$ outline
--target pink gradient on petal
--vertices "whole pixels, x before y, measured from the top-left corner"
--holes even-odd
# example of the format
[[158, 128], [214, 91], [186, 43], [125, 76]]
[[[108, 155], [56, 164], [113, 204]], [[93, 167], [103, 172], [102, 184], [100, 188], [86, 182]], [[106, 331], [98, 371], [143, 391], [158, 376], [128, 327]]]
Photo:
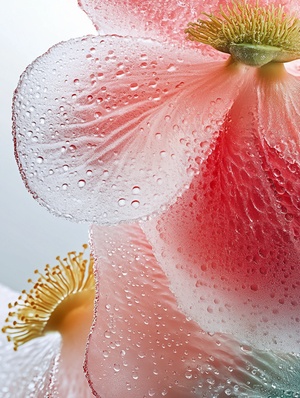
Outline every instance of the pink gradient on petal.
[[[217, 8], [219, 1], [212, 2], [208, 2], [204, 0], [172, 0], [168, 1], [162, 0], [153, 1], [145, 0], [96, 0], [92, 1], [86, 0], [79, 0], [79, 4], [91, 19], [98, 31], [102, 34], [117, 34], [125, 36], [147, 37], [164, 41], [174, 41], [183, 45], [188, 44], [184, 31], [187, 26], [188, 22], [195, 21], [204, 12], [210, 13]], [[214, 56], [219, 57], [216, 51]]]
[[[202, 13], [214, 13], [218, 11], [220, 6], [232, 5], [232, 0], [216, 0], [212, 1], [202, 0], [158, 0], [154, 2], [149, 0], [79, 0], [78, 4], [87, 14], [94, 24], [97, 30], [102, 34], [117, 34], [125, 36], [149, 37], [163, 41], [174, 41], [183, 45], [190, 45], [195, 46], [195, 44], [185, 40], [185, 35], [184, 31], [187, 26], [188, 22], [193, 22], [200, 18]], [[300, 12], [300, 8], [298, 0], [286, 0], [282, 1], [274, 0], [260, 0], [259, 4], [263, 6], [265, 5], [274, 4], [275, 6], [284, 5], [286, 12], [291, 12], [299, 16]], [[217, 58], [222, 55], [216, 51], [211, 51], [208, 46], [201, 46], [203, 51], [207, 51]], [[246, 4], [251, 4], [255, 5], [257, 0], [248, 0]]]
[[72, 398], [76, 397], [81, 398], [91, 398], [94, 396], [86, 378], [83, 366], [87, 340], [92, 321], [92, 308], [81, 307], [66, 315], [64, 320], [65, 326], [62, 335], [62, 340], [60, 357], [56, 367], [55, 377], [53, 384], [58, 392], [60, 398]]
[[280, 155], [289, 163], [300, 164], [300, 137], [299, 133], [300, 115], [299, 95], [300, 87], [300, 81], [299, 77], [295, 76], [291, 73], [284, 73], [283, 78], [272, 80], [265, 77], [257, 81], [257, 92], [253, 92], [250, 99], [248, 97], [249, 102], [258, 101], [258, 129], [260, 137], [266, 141], [268, 145], [278, 151]]
[[287, 71], [292, 75], [296, 76], [300, 76], [300, 60], [296, 60], [285, 64], [284, 65]]
[[[169, 288], [169, 282], [159, 266], [153, 254], [152, 249], [138, 224], [106, 228], [93, 226], [91, 232], [92, 247], [96, 262], [97, 294], [96, 316], [87, 351], [86, 365], [90, 382], [98, 397], [120, 398], [134, 398], [164, 396], [171, 398], [214, 397], [224, 398], [228, 396], [235, 397], [249, 396], [256, 391], [261, 393], [274, 391], [275, 387], [288, 385], [291, 391], [298, 383], [297, 358], [289, 355], [278, 356], [271, 353], [256, 351], [225, 335], [208, 335], [194, 322], [187, 319], [178, 307], [175, 299]], [[295, 367], [290, 374], [284, 370], [288, 364]]]
[[57, 45], [33, 63], [23, 75], [14, 99], [14, 129], [17, 158], [26, 185], [36, 199], [54, 213], [79, 221], [96, 221], [100, 223], [111, 223], [144, 217], [158, 211], [190, 182], [192, 173], [198, 168], [198, 163], [207, 157], [207, 151], [210, 145], [247, 74], [247, 68], [226, 66], [224, 61], [212, 62], [195, 51], [183, 50], [150, 40], [114, 37], [107, 36], [78, 39]]
[[[171, 280], [171, 287], [184, 311], [207, 331], [230, 333], [248, 341], [256, 347], [299, 352], [299, 306], [300, 281], [299, 264], [299, 206], [300, 188], [298, 163], [291, 161], [296, 151], [297, 132], [294, 123], [289, 117], [289, 112], [293, 112], [296, 99], [290, 84], [270, 83], [266, 89], [253, 75], [238, 96], [230, 111], [211, 156], [202, 165], [199, 176], [195, 177], [190, 187], [162, 217], [144, 224], [143, 228], [154, 247], [157, 258]], [[264, 98], [267, 89], [274, 95]], [[279, 90], [285, 95], [285, 106]], [[277, 102], [270, 101], [269, 98], [276, 98]], [[294, 112], [294, 121], [298, 118]], [[284, 116], [283, 109], [288, 111]]]

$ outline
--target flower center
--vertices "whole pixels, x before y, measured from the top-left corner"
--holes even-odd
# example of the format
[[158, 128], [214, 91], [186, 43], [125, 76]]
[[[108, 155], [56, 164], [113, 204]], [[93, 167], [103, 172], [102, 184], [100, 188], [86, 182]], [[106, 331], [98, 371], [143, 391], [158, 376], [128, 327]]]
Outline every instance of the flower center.
[[[93, 266], [94, 262], [92, 258], [84, 259], [84, 251], [79, 253], [73, 252], [68, 253], [67, 257], [63, 259], [57, 257], [58, 264], [52, 268], [47, 264], [42, 275], [37, 269], [35, 273], [39, 275], [38, 281], [34, 282], [29, 278], [28, 282], [33, 284], [32, 289], [28, 292], [24, 290], [15, 303], [9, 305], [10, 311], [6, 320], [6, 324], [1, 330], [7, 334], [7, 340], [13, 342], [15, 351], [20, 346], [28, 341], [41, 336], [48, 332], [57, 331], [63, 335], [68, 327], [67, 321], [81, 315], [89, 310], [92, 319], [93, 304], [95, 292], [95, 283], [93, 273]], [[85, 251], [88, 245], [82, 245]]]
[[300, 58], [300, 22], [295, 16], [287, 15], [284, 11], [284, 7], [280, 5], [276, 7], [272, 4], [260, 6], [258, 0], [255, 5], [250, 5], [245, 1], [232, 1], [231, 5], [228, 5], [224, 8], [220, 5], [219, 15], [214, 15], [204, 14], [208, 19], [199, 19], [195, 22], [189, 23], [186, 31], [188, 39], [210, 45], [219, 51], [231, 54], [234, 60], [252, 66], [262, 66], [270, 62], [288, 62]]

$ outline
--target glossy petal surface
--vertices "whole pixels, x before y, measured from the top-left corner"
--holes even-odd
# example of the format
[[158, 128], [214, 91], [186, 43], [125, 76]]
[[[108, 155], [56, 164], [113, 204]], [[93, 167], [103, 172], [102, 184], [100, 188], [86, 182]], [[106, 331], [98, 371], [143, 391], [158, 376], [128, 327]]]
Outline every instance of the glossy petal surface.
[[[62, 334], [62, 341], [60, 357], [57, 364], [53, 384], [57, 392], [59, 398], [91, 398], [94, 396], [90, 388], [84, 372], [84, 359], [87, 340], [92, 321], [93, 308], [89, 308], [89, 306], [83, 306], [76, 309], [65, 316], [64, 325], [64, 330]], [[93, 303], [91, 303], [91, 307], [93, 307]]]
[[200, 175], [195, 178], [189, 189], [161, 218], [143, 226], [154, 248], [157, 257], [171, 280], [171, 287], [185, 312], [207, 331], [230, 333], [248, 341], [258, 347], [291, 352], [300, 350], [299, 330], [300, 324], [299, 311], [300, 307], [299, 230], [300, 223], [299, 216], [300, 178], [298, 158], [299, 154], [299, 133], [296, 127], [300, 124], [298, 120], [295, 91], [290, 85], [290, 79], [297, 81], [289, 76], [286, 83], [270, 82], [267, 87], [253, 76], [237, 98], [222, 129], [216, 145], [210, 156], [202, 166]]
[[94, 255], [96, 259], [96, 273], [98, 281], [98, 297], [96, 317], [93, 332], [90, 338], [86, 362], [91, 383], [99, 397], [123, 398], [157, 397], [164, 396], [174, 398], [202, 397], [211, 398], [216, 397], [223, 398], [228, 397], [251, 398], [276, 396], [287, 388], [293, 393], [299, 384], [299, 367], [296, 356], [277, 356], [273, 354], [256, 351], [224, 335], [209, 336], [195, 322], [187, 320], [183, 313], [178, 309], [176, 301], [169, 289], [167, 279], [158, 265], [144, 234], [137, 225], [104, 228], [93, 226], [91, 235]]
[[[55, 364], [58, 358], [60, 347], [60, 338], [58, 334], [54, 334], [33, 340], [22, 346], [15, 352], [12, 344], [7, 342], [6, 337], [3, 333], [0, 333], [0, 361], [1, 365], [0, 378], [0, 394], [1, 398], [10, 398], [14, 397], [19, 398], [24, 397], [33, 398], [56, 397], [55, 389], [52, 383]], [[4, 286], [0, 285], [0, 295], [1, 299], [0, 312], [0, 323], [3, 325], [8, 312], [8, 303], [16, 300], [17, 294]]]
[[[216, 0], [212, 1], [204, 0], [158, 0], [155, 2], [148, 0], [79, 0], [78, 3], [91, 19], [99, 33], [110, 34], [128, 35], [140, 37], [149, 37], [163, 41], [174, 41], [184, 45], [194, 44], [185, 40], [185, 35], [184, 31], [187, 26], [188, 22], [194, 22], [201, 17], [201, 13], [214, 13], [219, 10], [219, 6], [232, 5], [232, 1], [224, 0]], [[287, 12], [295, 12], [299, 17], [300, 9], [298, 0], [287, 0], [280, 1], [280, 5], [284, 5]], [[221, 56], [219, 52], [210, 50], [208, 46], [201, 46], [203, 51], [208, 51], [217, 58]], [[269, 4], [279, 5], [278, 0], [260, 0], [260, 5]], [[248, 0], [247, 4], [251, 3], [255, 4], [257, 0]]]
[[174, 40], [184, 45], [185, 40], [185, 35], [184, 30], [189, 22], [197, 19], [202, 12], [208, 12], [216, 7], [219, 2], [215, 1], [213, 5], [209, 2], [204, 0], [174, 0], [168, 1], [160, 0], [153, 2], [146, 0], [132, 0], [128, 1], [122, 0], [96, 0], [92, 1], [86, 0], [79, 0], [79, 4], [91, 19], [97, 29], [100, 33], [111, 34], [128, 35], [140, 37], [149, 37], [163, 41], [167, 40], [172, 41]]
[[14, 99], [14, 130], [17, 157], [22, 175], [28, 188], [35, 198], [54, 213], [79, 221], [95, 221], [101, 223], [113, 223], [125, 220], [136, 219], [157, 211], [188, 183], [198, 163], [207, 156], [208, 142], [212, 140], [242, 83], [244, 74], [243, 68], [232, 74], [229, 67], [224, 67], [224, 63], [211, 63], [192, 50], [184, 51], [149, 40], [113, 37], [88, 37], [60, 44], [35, 61], [23, 75]]

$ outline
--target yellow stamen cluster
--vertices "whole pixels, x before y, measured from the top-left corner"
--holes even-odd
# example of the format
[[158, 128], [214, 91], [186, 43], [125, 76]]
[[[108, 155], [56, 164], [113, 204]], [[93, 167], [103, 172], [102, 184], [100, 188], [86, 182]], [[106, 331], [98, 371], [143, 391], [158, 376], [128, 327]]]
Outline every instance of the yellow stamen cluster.
[[[95, 288], [95, 284], [93, 272], [93, 266], [94, 262], [92, 258], [84, 259], [84, 251], [77, 254], [76, 252], [69, 252], [66, 258], [62, 259], [57, 257], [58, 264], [53, 267], [46, 265], [43, 274], [36, 270], [35, 273], [39, 276], [36, 282], [28, 280], [33, 286], [29, 292], [23, 290], [17, 301], [9, 306], [10, 311], [6, 320], [6, 325], [2, 328], [2, 332], [6, 333], [8, 341], [12, 341], [15, 349], [34, 338], [39, 337], [50, 331], [57, 330], [58, 318], [63, 317], [66, 303], [68, 302], [68, 308], [74, 308], [80, 300], [80, 297], [91, 293], [93, 298]], [[82, 245], [85, 251], [88, 245]]]
[[206, 14], [207, 19], [198, 19], [198, 21], [189, 23], [186, 31], [188, 39], [210, 45], [220, 51], [228, 53], [231, 53], [230, 46], [235, 45], [246, 44], [256, 46], [269, 46], [278, 48], [286, 52], [299, 53], [300, 49], [300, 25], [299, 21], [296, 17], [288, 15], [284, 12], [284, 7], [280, 5], [276, 6], [273, 4], [260, 6], [258, 0], [254, 6], [244, 1], [232, 1], [232, 5], [227, 5], [226, 8], [220, 7], [219, 16]]

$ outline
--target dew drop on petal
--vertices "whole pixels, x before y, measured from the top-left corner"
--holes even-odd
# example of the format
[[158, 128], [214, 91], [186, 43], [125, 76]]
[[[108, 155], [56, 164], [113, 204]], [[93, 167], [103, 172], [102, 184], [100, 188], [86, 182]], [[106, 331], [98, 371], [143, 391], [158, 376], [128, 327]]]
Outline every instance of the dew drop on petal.
[[[187, 318], [178, 307], [177, 301], [169, 288], [169, 282], [159, 265], [145, 236], [137, 224], [123, 225], [116, 227], [105, 228], [94, 225], [91, 232], [93, 249], [96, 261], [96, 273], [98, 280], [98, 291], [97, 314], [94, 326], [94, 331], [90, 337], [86, 361], [88, 365], [88, 378], [100, 396], [132, 398], [134, 391], [139, 391], [140, 397], [157, 396], [183, 397], [187, 398], [227, 396], [237, 398], [253, 396], [279, 396], [283, 390], [297, 392], [300, 379], [300, 356], [257, 350], [225, 334], [204, 332], [197, 323]], [[110, 310], [106, 311], [109, 303]]]
[[124, 198], [120, 198], [118, 201], [118, 205], [121, 207], [125, 206], [126, 204], [126, 200]]
[[86, 184], [86, 181], [84, 180], [79, 180], [78, 182], [78, 186], [79, 188], [83, 188]]
[[136, 209], [140, 206], [140, 202], [137, 200], [135, 200], [131, 202], [131, 206]]

